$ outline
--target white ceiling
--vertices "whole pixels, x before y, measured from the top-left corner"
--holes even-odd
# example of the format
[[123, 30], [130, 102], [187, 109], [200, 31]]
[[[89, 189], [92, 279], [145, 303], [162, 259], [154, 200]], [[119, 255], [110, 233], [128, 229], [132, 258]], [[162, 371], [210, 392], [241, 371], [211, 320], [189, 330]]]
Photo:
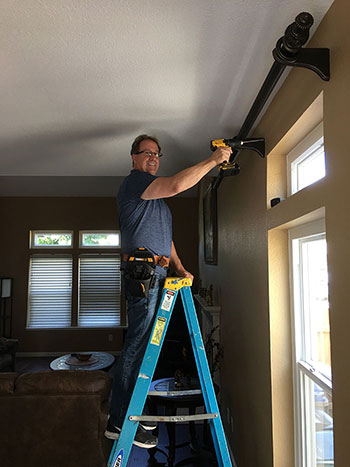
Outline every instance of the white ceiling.
[[[96, 177], [96, 187], [105, 178], [125, 176], [130, 170], [129, 148], [134, 137], [145, 132], [159, 136], [165, 156], [161, 162], [160, 175], [168, 175], [197, 162], [209, 155], [209, 140], [213, 138], [232, 137], [238, 132], [273, 62], [271, 53], [277, 40], [299, 12], [308, 10], [315, 18], [312, 34], [333, 0], [56, 0], [1, 0], [0, 5], [0, 76], [1, 96], [0, 119], [0, 195], [38, 194], [40, 183], [61, 179], [67, 189], [68, 176], [78, 194], [79, 177]], [[23, 175], [27, 178], [25, 194], [20, 188]], [[94, 183], [89, 183], [89, 194], [93, 195]]]

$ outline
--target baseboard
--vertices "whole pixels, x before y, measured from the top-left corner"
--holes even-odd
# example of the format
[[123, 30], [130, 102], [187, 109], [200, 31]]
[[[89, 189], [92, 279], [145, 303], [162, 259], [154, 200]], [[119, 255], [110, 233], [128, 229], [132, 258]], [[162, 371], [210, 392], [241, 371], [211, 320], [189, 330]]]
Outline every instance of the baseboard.
[[[16, 352], [16, 356], [19, 357], [57, 357], [68, 354], [72, 353], [76, 353], [78, 351], [61, 351], [59, 352]], [[118, 356], [122, 353], [119, 351], [111, 351], [101, 350], [101, 351], [109, 353], [113, 354], [112, 355]]]

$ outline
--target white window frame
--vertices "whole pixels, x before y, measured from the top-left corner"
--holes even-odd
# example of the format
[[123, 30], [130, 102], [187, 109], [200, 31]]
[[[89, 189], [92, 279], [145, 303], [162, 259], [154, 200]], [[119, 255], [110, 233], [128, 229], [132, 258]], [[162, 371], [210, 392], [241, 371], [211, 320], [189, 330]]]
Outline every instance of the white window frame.
[[[46, 249], [50, 248], [57, 249], [72, 249], [74, 240], [73, 234], [73, 230], [30, 230], [29, 241], [29, 245], [30, 249]], [[35, 236], [38, 234], [56, 234], [58, 235], [63, 234], [70, 235], [71, 237], [71, 245], [48, 245], [50, 244], [35, 245]]]
[[[295, 283], [302, 284], [300, 279], [295, 280], [294, 273], [296, 269], [295, 260], [293, 253], [293, 240], [302, 239], [309, 237], [309, 240], [322, 238], [326, 238], [325, 219], [320, 220], [294, 228], [289, 230], [289, 254], [290, 276], [291, 321], [293, 352], [293, 383], [294, 405], [294, 424], [295, 446], [295, 459], [296, 465], [305, 467], [311, 465], [316, 465], [316, 459], [313, 458], [314, 446], [307, 444], [305, 433], [305, 427], [303, 414], [305, 406], [304, 398], [305, 390], [304, 385], [307, 377], [319, 386], [332, 397], [332, 381], [323, 375], [316, 366], [304, 360], [304, 356], [306, 351], [302, 335], [306, 333], [300, 332], [302, 328], [302, 307], [298, 310], [299, 306], [296, 302], [300, 301], [300, 295], [303, 290], [296, 290]], [[311, 435], [309, 439], [315, 439]]]
[[[120, 249], [121, 247], [121, 238], [120, 231], [116, 230], [80, 230], [79, 233], [79, 248], [83, 249], [87, 248], [88, 249]], [[118, 235], [118, 239], [119, 241], [118, 245], [83, 245], [83, 235], [85, 234], [114, 234]]]
[[301, 162], [306, 159], [320, 147], [324, 145], [323, 128], [323, 122], [321, 122], [296, 146], [287, 154], [287, 191], [288, 197], [296, 193], [300, 190], [297, 185], [297, 174], [293, 171], [292, 166]]

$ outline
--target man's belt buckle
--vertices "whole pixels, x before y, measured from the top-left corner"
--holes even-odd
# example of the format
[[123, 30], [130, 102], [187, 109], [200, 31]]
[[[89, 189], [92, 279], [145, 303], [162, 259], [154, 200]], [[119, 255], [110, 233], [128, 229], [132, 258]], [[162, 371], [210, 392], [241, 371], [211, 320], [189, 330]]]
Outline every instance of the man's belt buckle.
[[157, 263], [160, 267], [167, 267], [169, 263], [169, 262], [168, 258], [164, 256], [160, 256]]

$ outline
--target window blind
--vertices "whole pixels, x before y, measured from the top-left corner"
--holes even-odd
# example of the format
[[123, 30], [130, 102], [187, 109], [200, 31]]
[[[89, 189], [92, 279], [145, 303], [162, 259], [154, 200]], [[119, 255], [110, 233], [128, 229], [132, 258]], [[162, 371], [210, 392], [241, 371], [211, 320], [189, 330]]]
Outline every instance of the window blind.
[[79, 302], [78, 325], [82, 327], [107, 327], [120, 325], [120, 302], [121, 284], [120, 261], [120, 255], [104, 255], [81, 255], [79, 258]]
[[28, 307], [29, 310], [27, 327], [31, 328], [46, 328], [69, 327], [71, 324], [72, 281], [72, 256], [50, 255], [44, 256], [34, 255], [30, 259]]

